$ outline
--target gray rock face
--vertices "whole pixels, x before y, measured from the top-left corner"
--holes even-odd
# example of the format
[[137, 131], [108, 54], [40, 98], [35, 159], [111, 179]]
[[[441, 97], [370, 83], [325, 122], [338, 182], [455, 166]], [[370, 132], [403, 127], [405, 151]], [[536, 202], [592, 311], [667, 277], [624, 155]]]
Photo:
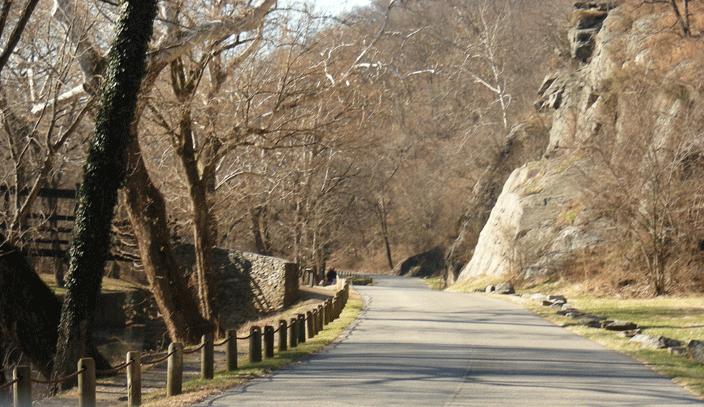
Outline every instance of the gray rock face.
[[697, 340], [693, 340], [688, 343], [687, 348], [687, 354], [689, 358], [701, 363], [704, 363], [704, 341]]
[[576, 22], [575, 26], [571, 29], [569, 34], [571, 46], [572, 57], [584, 63], [588, 62], [592, 55], [595, 45], [595, 38], [601, 29], [604, 21], [608, 15], [608, 11], [601, 4], [597, 3], [592, 4], [586, 3], [582, 3], [576, 6], [578, 10], [574, 13], [574, 18]]

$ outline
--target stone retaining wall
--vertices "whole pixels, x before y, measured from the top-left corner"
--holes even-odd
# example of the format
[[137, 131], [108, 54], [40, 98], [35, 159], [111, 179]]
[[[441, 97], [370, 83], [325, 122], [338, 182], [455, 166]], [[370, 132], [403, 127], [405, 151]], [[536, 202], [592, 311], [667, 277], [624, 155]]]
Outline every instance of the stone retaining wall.
[[[298, 264], [278, 258], [216, 248], [213, 252], [214, 273], [211, 277], [211, 294], [213, 298], [213, 308], [222, 327], [227, 328], [237, 327], [244, 322], [264, 314], [277, 311], [294, 303], [298, 295]], [[174, 250], [183, 272], [194, 281], [194, 267], [195, 261], [193, 247], [189, 245], [180, 245]]]

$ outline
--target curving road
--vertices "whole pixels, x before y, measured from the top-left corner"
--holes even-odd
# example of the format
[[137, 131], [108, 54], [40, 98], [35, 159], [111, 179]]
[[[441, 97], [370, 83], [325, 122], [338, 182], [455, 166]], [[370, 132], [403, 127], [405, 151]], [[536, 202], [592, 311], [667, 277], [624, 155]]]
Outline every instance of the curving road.
[[302, 363], [278, 371], [270, 377], [254, 380], [245, 386], [232, 389], [217, 397], [204, 402], [201, 406], [578, 406], [651, 406], [696, 405], [703, 403], [681, 388], [630, 358], [611, 351], [549, 323], [517, 305], [483, 295], [461, 294], [427, 290], [421, 280], [383, 277], [377, 279], [374, 286], [356, 288], [367, 300], [367, 308], [342, 340], [324, 352]]

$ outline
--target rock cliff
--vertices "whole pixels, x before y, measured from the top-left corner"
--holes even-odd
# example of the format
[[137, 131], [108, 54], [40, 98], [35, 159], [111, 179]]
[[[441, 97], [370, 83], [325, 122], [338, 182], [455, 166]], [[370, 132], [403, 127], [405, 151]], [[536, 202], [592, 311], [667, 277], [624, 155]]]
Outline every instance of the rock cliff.
[[[619, 2], [578, 2], [571, 23], [570, 37], [572, 58], [561, 70], [548, 76], [540, 88], [536, 109], [552, 116], [549, 140], [540, 160], [527, 162], [514, 170], [508, 178], [480, 234], [470, 261], [462, 269], [458, 281], [484, 275], [520, 275], [528, 277], [558, 273], [579, 253], [596, 249], [619, 238], [610, 220], [600, 216], [593, 202], [608, 185], [602, 175], [611, 162], [625, 158], [611, 153], [633, 141], [641, 126], [650, 126], [656, 136], [648, 142], [655, 146], [676, 135], [680, 122], [700, 108], [699, 87], [704, 50], [701, 40], [683, 38], [678, 31], [676, 22], [665, 4], [647, 4], [635, 1]], [[636, 80], [648, 84], [648, 105], [653, 107], [654, 117], [650, 125], [643, 122], [643, 92], [635, 92], [629, 84]], [[640, 157], [633, 157], [632, 167], [644, 165]], [[700, 10], [694, 10], [693, 16], [701, 15]]]

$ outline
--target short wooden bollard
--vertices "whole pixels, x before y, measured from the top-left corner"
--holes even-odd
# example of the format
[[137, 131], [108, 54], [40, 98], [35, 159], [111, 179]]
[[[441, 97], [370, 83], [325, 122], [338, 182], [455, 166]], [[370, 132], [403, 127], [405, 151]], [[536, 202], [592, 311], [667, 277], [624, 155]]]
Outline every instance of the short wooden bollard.
[[237, 330], [228, 330], [226, 333], [226, 360], [227, 370], [231, 372], [237, 370], [238, 366], [237, 343]]
[[312, 338], [316, 335], [315, 334], [313, 319], [313, 314], [311, 311], [307, 311], [306, 314], [306, 324], [308, 336], [308, 338]]
[[316, 332], [317, 335], [322, 329], [322, 325], [321, 320], [322, 316], [322, 312], [320, 307], [316, 307], [315, 311], [315, 315], [314, 319]]
[[318, 332], [317, 315], [318, 311], [317, 308], [314, 308], [311, 312], [311, 316], [312, 316], [311, 320], [313, 331], [313, 336], [317, 336]]
[[337, 298], [336, 296], [332, 298], [331, 303], [331, 321], [332, 321], [336, 320], [338, 316], [336, 310], [337, 312]]
[[274, 351], [275, 331], [273, 326], [267, 325], [264, 328], [264, 356], [267, 358], [274, 358]]
[[287, 332], [288, 328], [286, 320], [279, 320], [278, 324], [279, 342], [279, 352], [281, 352], [286, 351], [288, 347], [287, 340]]
[[96, 407], [96, 389], [95, 366], [94, 360], [91, 358], [81, 358], [78, 362], [77, 369], [81, 372], [78, 376], [78, 407]]
[[201, 379], [206, 380], [213, 379], [214, 375], [214, 351], [213, 334], [209, 333], [202, 336], [201, 343], [202, 347], [201, 350], [200, 367]]
[[332, 312], [332, 299], [328, 299], [325, 303], [325, 311], [326, 319], [325, 323], [326, 325], [332, 322], [334, 318], [333, 319]]
[[17, 381], [13, 386], [13, 407], [32, 407], [31, 370], [30, 366], [22, 366], [17, 366], [13, 372], [13, 380]]
[[293, 350], [296, 346], [297, 348], [298, 340], [298, 328], [297, 319], [295, 318], [291, 318], [289, 324], [289, 348]]
[[323, 321], [324, 319], [324, 308], [322, 305], [318, 305], [318, 330], [319, 332], [323, 330], [324, 329], [324, 325]]
[[342, 312], [343, 307], [341, 294], [339, 292], [336, 296], [337, 300], [337, 304], [336, 313], [337, 317], [339, 318]]
[[128, 397], [128, 407], [137, 407], [141, 405], [141, 353], [136, 351], [127, 352], [126, 359], [126, 363], [128, 363], [126, 371]]
[[166, 386], [167, 396], [174, 396], [182, 394], [183, 364], [183, 346], [179, 343], [172, 343], [169, 345], [168, 352], [169, 356], [167, 362], [167, 382]]
[[261, 328], [257, 326], [252, 326], [250, 329], [249, 357], [250, 363], [257, 363], [262, 361], [262, 335]]
[[305, 343], [306, 341], [305, 317], [305, 315], [301, 313], [302, 314], [297, 314], [298, 336], [298, 343]]

